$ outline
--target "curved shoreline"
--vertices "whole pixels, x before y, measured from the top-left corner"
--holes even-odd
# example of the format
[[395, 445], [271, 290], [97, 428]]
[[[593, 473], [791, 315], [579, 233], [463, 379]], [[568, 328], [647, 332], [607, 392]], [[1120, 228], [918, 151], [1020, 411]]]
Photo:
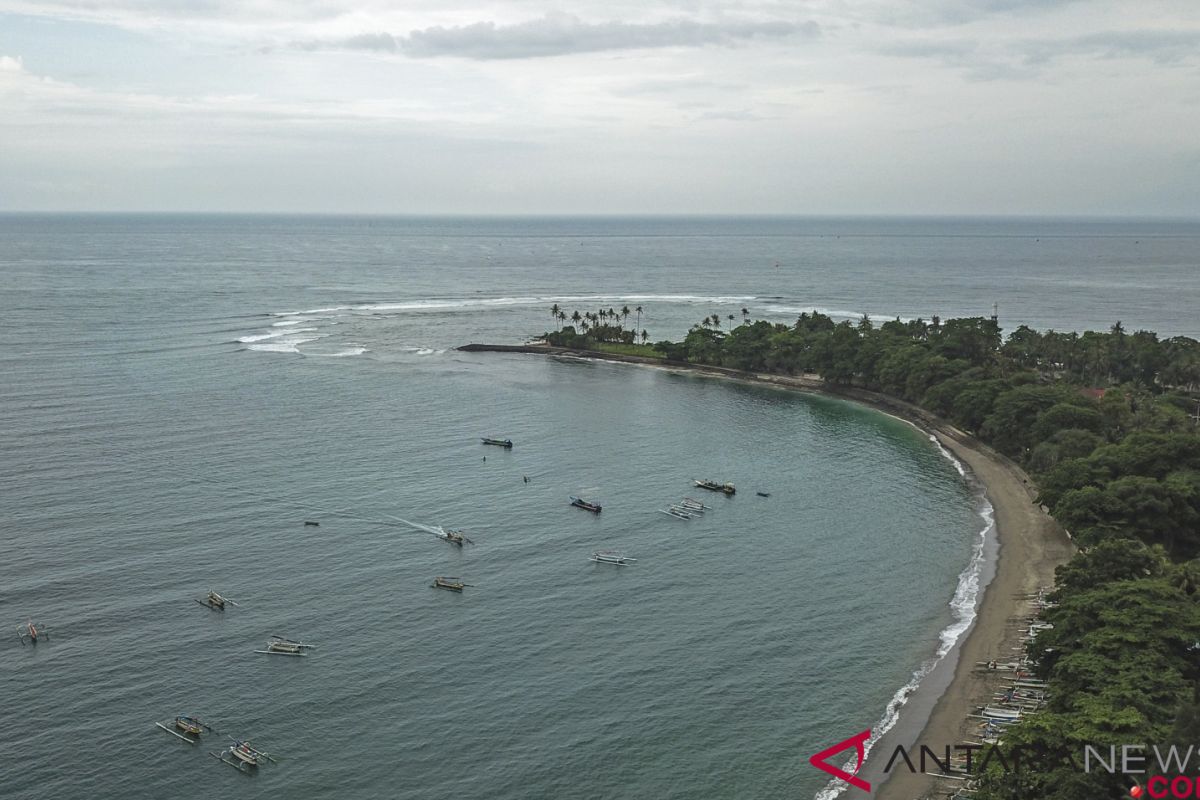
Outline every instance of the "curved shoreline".
[[[459, 351], [526, 353], [629, 363], [772, 386], [849, 400], [907, 421], [931, 436], [957, 459], [981, 485], [994, 511], [996, 551], [993, 576], [986, 583], [983, 575], [974, 620], [943, 659], [925, 677], [926, 681], [942, 670], [954, 670], [940, 693], [920, 728], [898, 725], [875, 744], [886, 743], [882, 752], [890, 752], [899, 743], [907, 748], [922, 743], [936, 749], [968, 740], [975, 727], [967, 716], [989, 701], [1000, 679], [996, 673], [974, 668], [978, 662], [1010, 661], [1020, 644], [1020, 623], [1016, 620], [1028, 611], [1028, 602], [1023, 597], [1053, 584], [1055, 568], [1069, 559], [1074, 548], [1064, 531], [1036, 503], [1036, 487], [1020, 467], [978, 440], [923, 409], [903, 401], [856, 388], [828, 385], [817, 375], [795, 377], [752, 373], [637, 356], [536, 345], [497, 345], [476, 344], [459, 347]], [[936, 780], [923, 774], [900, 771], [876, 779], [874, 795], [882, 800], [913, 800], [927, 796], [935, 788]], [[863, 772], [882, 772], [868, 760]], [[830, 732], [830, 743], [848, 732]]]

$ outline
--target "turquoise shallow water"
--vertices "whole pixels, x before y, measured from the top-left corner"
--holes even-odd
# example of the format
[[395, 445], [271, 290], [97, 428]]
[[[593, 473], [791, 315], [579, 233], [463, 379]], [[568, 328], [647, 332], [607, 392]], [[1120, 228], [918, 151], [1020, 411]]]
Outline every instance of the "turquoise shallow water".
[[[6, 532], [0, 543], [0, 622], [11, 627], [31, 617], [50, 628], [50, 642], [0, 646], [2, 689], [0, 784], [11, 797], [159, 797], [196, 784], [227, 797], [810, 797], [823, 783], [806, 756], [878, 720], [888, 700], [932, 652], [952, 618], [948, 603], [981, 526], [971, 494], [948, 461], [904, 423], [840, 402], [620, 365], [453, 352], [452, 345], [479, 339], [517, 340], [550, 321], [545, 297], [565, 299], [603, 291], [645, 307], [647, 324], [670, 336], [706, 312], [807, 303], [804, 287], [771, 278], [778, 230], [713, 239], [692, 229], [622, 229], [618, 223], [503, 223], [6, 217], [0, 220], [3, 285], [0, 486]], [[192, 711], [282, 757], [255, 777], [240, 776], [203, 754], [154, 729], [153, 721]], [[711, 497], [705, 518], [683, 523], [656, 512], [708, 475], [739, 484], [736, 498]], [[270, 633], [318, 644], [307, 660], [253, 655]], [[464, 528], [477, 543], [460, 551], [396, 519]], [[192, 602], [212, 586], [243, 604], [219, 615]], [[598, 547], [620, 547], [639, 561], [622, 569], [587, 561]], [[474, 585], [460, 596], [428, 588], [433, 575], [461, 575]], [[566, 495], [582, 493], [605, 504], [599, 517], [568, 507]], [[763, 278], [727, 269], [732, 256], [767, 266]], [[511, 453], [479, 444], [489, 433], [513, 437]], [[1164, 237], [1155, 258], [1173, 263], [1179, 238]]]

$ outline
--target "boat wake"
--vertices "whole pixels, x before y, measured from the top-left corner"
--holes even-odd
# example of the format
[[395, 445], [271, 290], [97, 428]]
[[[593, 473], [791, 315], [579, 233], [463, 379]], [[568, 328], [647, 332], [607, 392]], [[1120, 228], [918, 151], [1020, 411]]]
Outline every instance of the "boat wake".
[[[995, 526], [995, 512], [984, 491], [980, 490], [976, 497], [977, 512], [983, 523], [973, 545], [970, 560], [959, 576], [954, 593], [949, 603], [954, 620], [939, 633], [939, 644], [933, 657], [926, 660], [914, 671], [910, 680], [897, 690], [889, 701], [881, 718], [871, 729], [871, 736], [865, 744], [864, 764], [874, 744], [898, 723], [901, 710], [923, 681], [954, 647], [974, 621], [980, 596], [982, 571], [985, 560], [985, 545]], [[843, 781], [833, 779], [816, 794], [814, 800], [832, 800], [842, 794], [848, 786]], [[966, 467], [931, 434], [930, 439], [945, 458], [950, 461], [960, 476], [966, 478]], [[843, 767], [844, 771], [853, 774], [857, 759], [850, 759]]]

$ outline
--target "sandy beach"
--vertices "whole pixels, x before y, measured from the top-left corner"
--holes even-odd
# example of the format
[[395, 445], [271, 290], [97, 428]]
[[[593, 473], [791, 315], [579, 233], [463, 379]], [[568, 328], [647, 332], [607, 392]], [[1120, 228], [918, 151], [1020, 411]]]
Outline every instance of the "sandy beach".
[[[1035, 503], [1036, 489], [1030, 479], [1015, 463], [966, 433], [915, 406], [877, 393], [826, 384], [819, 376], [780, 376], [662, 361], [648, 358], [542, 346], [466, 345], [460, 350], [527, 353], [599, 359], [636, 364], [829, 395], [857, 402], [908, 421], [931, 434], [964, 465], [983, 486], [994, 510], [998, 548], [994, 577], [983, 592], [973, 625], [943, 663], [955, 669], [919, 734], [889, 741], [889, 745], [922, 743], [940, 747], [974, 738], [979, 723], [968, 716], [989, 701], [1003, 674], [976, 668], [978, 662], [1010, 662], [1018, 653], [1021, 633], [1019, 619], [1031, 611], [1026, 596], [1053, 584], [1055, 568], [1069, 559], [1074, 549], [1065, 532]], [[883, 784], [875, 783], [873, 794], [881, 800], [910, 800], [942, 796], [949, 787], [928, 776], [895, 770]]]

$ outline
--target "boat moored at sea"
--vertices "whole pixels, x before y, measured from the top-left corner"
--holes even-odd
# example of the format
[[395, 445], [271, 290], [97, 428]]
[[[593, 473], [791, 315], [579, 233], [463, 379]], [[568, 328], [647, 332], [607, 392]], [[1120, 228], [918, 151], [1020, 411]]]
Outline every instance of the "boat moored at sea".
[[513, 447], [513, 442], [507, 438], [502, 439], [490, 437], [482, 437], [482, 443], [486, 445], [492, 445], [510, 449]]
[[439, 576], [434, 578], [432, 585], [431, 583], [432, 588], [438, 588], [461, 593], [466, 585], [460, 578], [454, 577], [449, 577]]
[[238, 603], [210, 589], [205, 598], [195, 600], [200, 604], [205, 605], [214, 610], [224, 611], [227, 605], [237, 607]]
[[628, 557], [616, 551], [610, 550], [601, 550], [593, 553], [589, 560], [598, 563], [602, 563], [620, 565], [626, 565], [635, 562], [636, 559]]
[[249, 741], [235, 740], [233, 744], [225, 750], [209, 753], [215, 758], [241, 771], [246, 772], [268, 762], [276, 762], [276, 759], [269, 754], [252, 746]]
[[576, 496], [569, 496], [571, 506], [573, 506], [596, 513], [599, 513], [603, 510], [600, 504], [588, 501]]
[[729, 496], [735, 495], [736, 490], [733, 484], [728, 482], [722, 483], [708, 479], [693, 479], [696, 486], [712, 491], [721, 492]]
[[307, 650], [311, 649], [315, 649], [315, 646], [277, 636], [273, 636], [266, 642], [266, 649], [253, 651], [256, 653], [263, 654], [284, 655], [291, 656], [303, 656], [307, 655]]
[[197, 717], [190, 715], [178, 715], [166, 723], [156, 721], [155, 725], [170, 734], [191, 744], [195, 744], [203, 732], [212, 730], [212, 728]]
[[25, 624], [17, 626], [18, 637], [23, 646], [26, 642], [27, 638], [31, 644], [36, 644], [41, 639], [49, 639], [48, 634], [44, 628], [40, 628], [30, 621]]

